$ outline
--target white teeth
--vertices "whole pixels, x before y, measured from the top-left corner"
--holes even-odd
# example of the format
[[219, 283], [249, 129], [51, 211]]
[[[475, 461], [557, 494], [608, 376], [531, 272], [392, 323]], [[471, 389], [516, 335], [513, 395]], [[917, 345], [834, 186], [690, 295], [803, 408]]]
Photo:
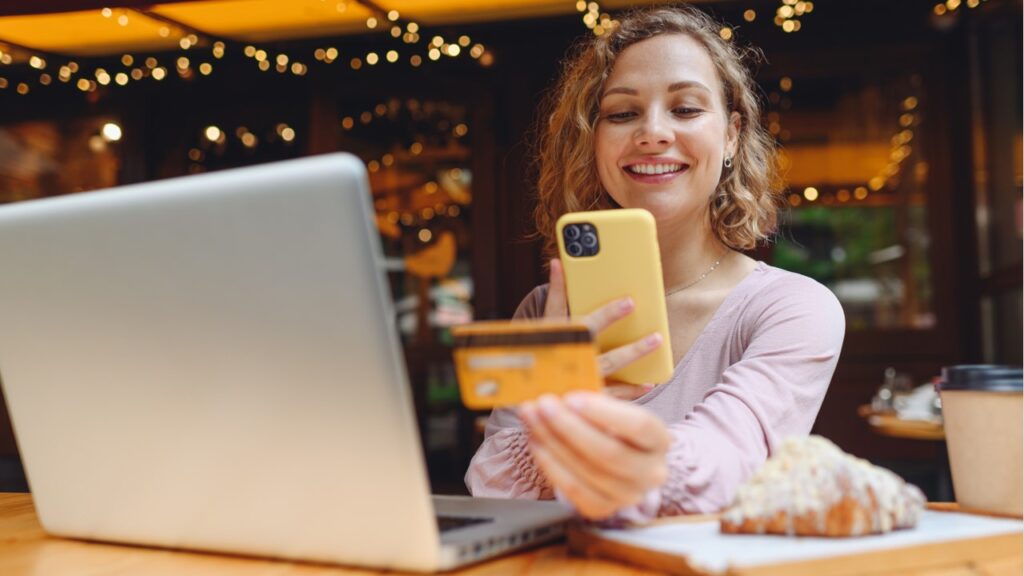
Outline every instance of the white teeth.
[[683, 164], [637, 164], [626, 167], [628, 170], [634, 173], [648, 175], [658, 175], [673, 172], [681, 171]]

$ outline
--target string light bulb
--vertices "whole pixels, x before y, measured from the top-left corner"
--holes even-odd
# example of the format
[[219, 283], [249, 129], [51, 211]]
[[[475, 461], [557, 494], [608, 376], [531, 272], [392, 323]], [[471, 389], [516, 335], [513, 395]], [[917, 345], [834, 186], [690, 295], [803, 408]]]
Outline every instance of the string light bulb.
[[600, 36], [614, 27], [618, 25], [618, 21], [611, 18], [609, 14], [601, 12], [601, 8], [597, 2], [587, 2], [579, 1], [576, 5], [577, 10], [583, 13], [582, 19], [585, 26], [593, 32], [596, 36]]
[[101, 129], [101, 134], [104, 140], [111, 142], [120, 141], [122, 137], [122, 129], [117, 123], [109, 122], [103, 125]]
[[814, 8], [814, 4], [809, 0], [783, 0], [776, 10], [774, 21], [785, 33], [790, 33], [799, 31], [802, 26], [801, 17], [812, 12]]
[[[40, 86], [49, 86], [55, 77], [63, 83], [71, 83], [84, 92], [95, 92], [97, 85], [106, 86], [112, 84], [124, 87], [133, 80], [138, 81], [148, 76], [158, 82], [168, 77], [168, 68], [160, 66], [156, 58], [125, 53], [118, 58], [125, 69], [115, 73], [96, 68], [93, 72], [95, 79], [76, 80], [78, 65], [72, 61], [64, 65], [52, 76], [46, 73], [39, 75], [37, 81]], [[466, 53], [485, 67], [493, 64], [493, 56], [480, 44], [473, 44], [469, 35], [460, 35], [457, 40], [449, 43], [440, 36], [434, 36], [425, 56], [436, 62], [443, 56], [454, 58]], [[273, 66], [281, 73], [290, 72], [299, 77], [309, 72], [306, 65], [296, 61], [287, 53], [280, 53], [271, 58], [267, 51], [250, 44], [240, 49], [246, 57], [255, 59], [259, 70], [266, 72]], [[368, 27], [377, 28], [383, 19], [394, 24], [390, 26], [391, 34], [407, 44], [419, 42], [421, 26], [416, 22], [403, 20], [396, 9], [366, 18]], [[224, 58], [229, 43], [217, 38], [201, 39], [197, 34], [178, 32], [178, 48], [184, 51], [195, 51], [201, 44], [208, 45], [212, 59]], [[211, 62], [195, 63], [189, 57], [179, 54], [170, 70], [176, 70], [180, 78], [189, 79], [196, 73], [206, 76], [213, 74], [213, 66]], [[397, 49], [368, 53], [364, 61], [371, 66], [385, 60], [389, 63], [397, 63], [402, 57]], [[314, 55], [317, 61], [332, 63], [339, 57], [338, 49], [332, 48], [317, 48]], [[130, 11], [105, 7], [100, 11], [103, 16], [124, 23]], [[38, 54], [29, 54], [28, 65], [42, 71], [47, 65], [46, 59]], [[408, 62], [411, 67], [419, 67], [424, 61], [423, 54], [410, 54]], [[9, 65], [12, 61], [11, 53], [0, 50], [0, 63]], [[349, 64], [355, 70], [362, 68], [363, 60], [354, 57]], [[169, 37], [173, 28], [160, 25], [159, 32], [162, 37]], [[582, 6], [588, 10], [599, 10], [595, 1]], [[27, 82], [18, 92], [27, 94]], [[346, 2], [338, 2], [339, 10], [345, 9]]]

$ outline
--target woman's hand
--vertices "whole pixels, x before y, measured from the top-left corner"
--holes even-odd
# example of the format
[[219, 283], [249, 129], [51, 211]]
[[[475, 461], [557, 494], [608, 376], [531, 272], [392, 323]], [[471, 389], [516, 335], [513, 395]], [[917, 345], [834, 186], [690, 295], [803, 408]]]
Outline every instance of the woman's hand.
[[586, 519], [606, 519], [621, 508], [641, 502], [648, 491], [660, 486], [667, 477], [666, 454], [672, 438], [663, 422], [645, 408], [598, 393], [588, 392], [573, 392], [561, 399], [548, 394], [535, 401], [521, 404], [518, 414], [529, 433], [530, 448], [534, 461], [554, 487], [558, 489]]
[[[602, 376], [606, 378], [620, 369], [657, 349], [662, 343], [662, 336], [657, 332], [637, 341], [606, 352], [599, 356], [599, 364]], [[550, 263], [549, 289], [544, 312], [544, 318], [565, 318], [569, 316], [563, 268], [559, 259], [553, 259]], [[610, 303], [598, 309], [583, 319], [594, 335], [598, 334], [616, 321], [632, 313], [636, 304], [628, 297]], [[627, 400], [632, 400], [645, 394], [653, 388], [653, 384], [635, 385], [621, 382], [605, 380], [605, 392], [615, 397]]]
[[[582, 392], [567, 394], [563, 400], [551, 395], [520, 405], [518, 413], [529, 433], [531, 455], [549, 481], [569, 499], [584, 517], [592, 519], [606, 518], [622, 508], [640, 502], [648, 491], [661, 485], [667, 476], [665, 457], [670, 441], [670, 435], [662, 421], [646, 409], [623, 401], [635, 399], [649, 391], [653, 386], [606, 381], [604, 390], [607, 395]], [[603, 378], [658, 348], [662, 343], [661, 334], [655, 333], [640, 340], [606, 352], [598, 357]], [[550, 284], [543, 317], [564, 318], [569, 316], [563, 269], [559, 259], [550, 263]], [[606, 304], [583, 319], [595, 335], [634, 311], [635, 304], [629, 297]]]

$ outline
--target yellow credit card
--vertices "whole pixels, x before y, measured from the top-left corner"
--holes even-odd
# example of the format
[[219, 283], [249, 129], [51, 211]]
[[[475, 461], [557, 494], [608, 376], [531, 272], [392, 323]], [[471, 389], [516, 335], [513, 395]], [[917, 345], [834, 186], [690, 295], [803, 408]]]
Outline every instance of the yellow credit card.
[[584, 324], [567, 320], [545, 320], [487, 321], [454, 327], [454, 362], [463, 403], [472, 410], [483, 410], [514, 405], [550, 393], [559, 395], [574, 390], [599, 390], [604, 386], [598, 364], [598, 352], [589, 329]]

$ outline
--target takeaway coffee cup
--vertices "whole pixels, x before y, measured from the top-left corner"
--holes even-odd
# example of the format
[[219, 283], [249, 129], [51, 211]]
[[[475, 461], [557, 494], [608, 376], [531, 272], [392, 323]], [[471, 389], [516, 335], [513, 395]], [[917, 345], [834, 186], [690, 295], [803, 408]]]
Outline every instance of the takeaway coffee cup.
[[1024, 388], [1021, 368], [991, 365], [961, 365], [943, 368], [941, 380], [937, 384], [941, 398], [946, 439], [956, 500], [964, 509], [1022, 517], [1022, 507], [1022, 414], [1024, 410]]

